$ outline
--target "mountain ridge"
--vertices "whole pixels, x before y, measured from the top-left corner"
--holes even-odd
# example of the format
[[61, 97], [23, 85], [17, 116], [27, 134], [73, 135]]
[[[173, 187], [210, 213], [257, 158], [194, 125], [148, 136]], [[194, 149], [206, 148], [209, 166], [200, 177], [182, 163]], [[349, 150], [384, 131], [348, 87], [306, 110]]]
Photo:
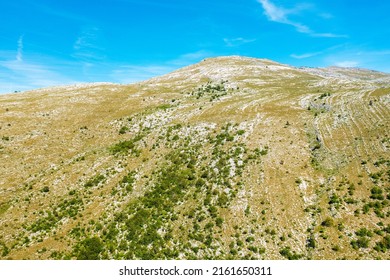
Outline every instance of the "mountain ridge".
[[[165, 77], [169, 77], [178, 73], [179, 75], [184, 71], [198, 68], [210, 64], [214, 64], [217, 69], [227, 65], [236, 65], [240, 62], [246, 66], [251, 65], [261, 67], [271, 66], [271, 70], [276, 66], [275, 70], [286, 69], [306, 72], [315, 75], [319, 75], [323, 78], [327, 77], [350, 78], [355, 78], [359, 79], [359, 72], [361, 77], [364, 80], [376, 78], [385, 80], [382, 82], [389, 82], [390, 78], [390, 74], [388, 73], [378, 71], [364, 68], [331, 66], [325, 67], [311, 67], [305, 66], [297, 67], [281, 63], [265, 58], [256, 58], [234, 55], [231, 56], [221, 56], [206, 58], [197, 63], [183, 67], [166, 74], [148, 79], [143, 81], [139, 81], [131, 84], [137, 84], [145, 82], [147, 83], [149, 80], [162, 79]], [[57, 88], [57, 87], [64, 88], [68, 87], [73, 88], [107, 84], [116, 85], [124, 85], [126, 84], [121, 84], [109, 82], [93, 82], [91, 83], [79, 83], [71, 85], [60, 85], [46, 88], [46, 89]], [[45, 90], [45, 88], [39, 88], [41, 89], [28, 90], [23, 92], [25, 92]], [[372, 76], [367, 77], [368, 73]], [[350, 75], [347, 75], [349, 71]], [[16, 93], [22, 93], [21, 91]]]

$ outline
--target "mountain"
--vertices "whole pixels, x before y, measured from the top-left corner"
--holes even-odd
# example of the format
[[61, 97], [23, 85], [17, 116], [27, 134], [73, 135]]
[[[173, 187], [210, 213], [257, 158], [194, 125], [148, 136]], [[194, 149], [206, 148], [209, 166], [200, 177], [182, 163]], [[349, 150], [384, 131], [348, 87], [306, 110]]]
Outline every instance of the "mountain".
[[0, 96], [0, 255], [5, 259], [389, 259], [390, 241], [390, 74], [354, 68], [297, 68], [267, 60], [233, 56], [211, 58], [160, 77], [132, 85], [92, 84], [48, 88], [27, 92]]

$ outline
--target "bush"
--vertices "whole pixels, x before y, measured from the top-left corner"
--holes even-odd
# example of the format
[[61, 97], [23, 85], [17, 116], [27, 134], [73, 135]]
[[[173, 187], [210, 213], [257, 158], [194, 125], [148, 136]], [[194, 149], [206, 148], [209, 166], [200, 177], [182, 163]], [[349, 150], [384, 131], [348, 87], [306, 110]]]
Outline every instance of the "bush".
[[87, 188], [99, 185], [99, 183], [105, 180], [105, 176], [101, 174], [99, 175], [98, 175], [92, 178], [85, 183], [84, 186], [85, 187]]
[[294, 253], [296, 252], [291, 252], [291, 248], [290, 247], [286, 247], [279, 251], [279, 252], [282, 256], [290, 260], [297, 260], [303, 257], [303, 255], [299, 254]]
[[313, 235], [312, 235], [308, 238], [307, 243], [307, 247], [310, 248], [314, 249], [316, 248], [316, 244], [315, 239]]
[[128, 127], [124, 126], [120, 128], [119, 133], [120, 134], [124, 134], [130, 129]]
[[380, 200], [384, 200], [383, 191], [382, 189], [376, 186], [371, 189], [371, 194], [370, 198]]
[[216, 222], [216, 226], [221, 227], [224, 221], [221, 217], [217, 217]]
[[90, 237], [92, 238], [87, 238], [85, 239], [81, 242], [77, 244], [74, 251], [75, 257], [79, 260], [95, 260], [99, 259], [99, 254], [103, 251], [104, 247], [102, 241], [97, 237]]
[[138, 156], [140, 152], [136, 147], [136, 143], [142, 139], [144, 137], [141, 135], [137, 135], [132, 139], [124, 141], [118, 142], [120, 143], [115, 144], [109, 148], [110, 153], [114, 155], [121, 154], [126, 154], [130, 152]]
[[126, 153], [130, 150], [134, 149], [135, 145], [133, 141], [129, 140], [127, 141], [122, 141], [114, 145], [110, 148], [110, 152], [115, 155], [116, 154], [122, 154]]
[[135, 180], [134, 175], [135, 177], [135, 171], [131, 171], [125, 176], [123, 178], [120, 182], [120, 186], [122, 187], [126, 187], [126, 191], [131, 192], [133, 188], [133, 185]]
[[329, 227], [333, 226], [333, 220], [331, 218], [327, 217], [321, 224], [322, 226]]
[[386, 235], [388, 236], [384, 237], [382, 241], [376, 243], [374, 249], [379, 252], [386, 252], [389, 248], [390, 250], [390, 235]]
[[331, 198], [330, 196], [329, 204], [334, 204], [336, 205], [340, 204], [341, 201], [340, 196], [339, 198], [336, 194], [332, 194]]
[[371, 237], [373, 236], [373, 233], [369, 230], [366, 229], [366, 228], [363, 228], [359, 229], [359, 230], [355, 232], [357, 236], [364, 237], [364, 236]]
[[369, 240], [370, 241], [367, 237], [359, 237], [358, 239], [351, 241], [351, 244], [354, 249], [364, 248], [368, 248], [369, 244]]

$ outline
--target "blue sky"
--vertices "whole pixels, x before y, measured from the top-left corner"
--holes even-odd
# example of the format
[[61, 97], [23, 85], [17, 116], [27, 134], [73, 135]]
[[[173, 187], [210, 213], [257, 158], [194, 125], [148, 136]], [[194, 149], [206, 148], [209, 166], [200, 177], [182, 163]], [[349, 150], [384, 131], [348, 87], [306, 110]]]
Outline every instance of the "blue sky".
[[130, 83], [166, 73], [209, 57], [225, 55], [239, 55], [269, 59], [296, 66], [324, 67], [333, 65], [351, 67], [362, 67], [390, 73], [390, 1], [376, 0], [340, 0], [336, 1], [318, 0], [291, 1], [287, 0], [141, 0], [66, 0], [61, 1], [37, 0], [5, 0], [0, 2], [0, 93], [32, 89], [49, 86], [87, 82], [103, 82]]

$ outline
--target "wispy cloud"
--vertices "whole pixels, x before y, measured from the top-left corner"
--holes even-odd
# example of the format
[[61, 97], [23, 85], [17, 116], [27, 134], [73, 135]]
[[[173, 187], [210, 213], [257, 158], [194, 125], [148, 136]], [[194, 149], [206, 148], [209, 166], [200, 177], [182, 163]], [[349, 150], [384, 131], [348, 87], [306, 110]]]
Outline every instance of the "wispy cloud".
[[314, 37], [331, 38], [347, 38], [350, 36], [341, 34], [327, 33], [313, 33], [315, 32], [309, 34]]
[[364, 46], [356, 46], [349, 44], [343, 44], [327, 49], [323, 51], [324, 55], [322, 58], [323, 63], [321, 64], [328, 66], [351, 67], [358, 67], [370, 69], [376, 69], [374, 70], [390, 73], [390, 68], [388, 62], [390, 58], [390, 49], [368, 49]]
[[205, 50], [200, 50], [198, 51], [181, 55], [177, 58], [166, 62], [167, 63], [164, 64], [173, 66], [174, 68], [181, 67], [194, 63], [198, 62], [198, 61], [211, 56], [214, 54], [210, 52]]
[[334, 53], [338, 50], [342, 49], [343, 48], [347, 48], [347, 45], [345, 44], [338, 44], [324, 49], [313, 52], [309, 52], [300, 54], [291, 54], [290, 57], [297, 59], [304, 59], [322, 55], [326, 54], [330, 54]]
[[360, 62], [356, 61], [340, 61], [335, 63], [335, 66], [342, 67], [358, 67], [360, 64]]
[[324, 19], [331, 19], [335, 17], [331, 14], [329, 13], [320, 13], [319, 16]]
[[262, 3], [263, 9], [264, 7], [265, 14], [270, 21], [286, 24], [295, 27], [298, 32], [303, 33], [312, 33], [312, 32], [309, 27], [298, 22], [293, 21], [289, 19], [288, 20], [288, 15], [293, 13], [297, 13], [299, 9], [294, 9], [288, 10], [277, 6], [268, 0], [258, 0], [261, 5]]
[[175, 70], [179, 68], [198, 62], [205, 58], [214, 55], [210, 52], [205, 50], [200, 50], [200, 51], [189, 53], [183, 54], [176, 58], [159, 64], [139, 65], [123, 65], [118, 67], [112, 71], [110, 77], [114, 82], [123, 83], [132, 83], [141, 81], [149, 79], [158, 76], [166, 74]]
[[298, 55], [297, 54], [293, 54], [289, 55], [293, 58], [298, 59], [304, 59], [316, 56], [322, 54], [322, 52], [315, 52], [311, 53], [307, 53]]
[[23, 35], [19, 37], [17, 44], [17, 49], [16, 60], [21, 62], [23, 59]]
[[241, 46], [241, 45], [249, 43], [254, 42], [257, 40], [255, 39], [245, 39], [241, 37], [237, 38], [225, 38], [223, 39], [227, 47], [234, 47]]
[[302, 11], [307, 9], [311, 6], [305, 5], [298, 5], [292, 9], [286, 9], [282, 7], [277, 6], [268, 0], [257, 0], [262, 6], [264, 10], [265, 14], [270, 21], [276, 22], [289, 25], [294, 27], [298, 31], [296, 32], [307, 34], [314, 37], [336, 38], [341, 37], [348, 37], [345, 35], [341, 35], [330, 33], [318, 33], [314, 31], [308, 26], [297, 21], [291, 20], [288, 15], [294, 14], [298, 14]]
[[104, 48], [102, 48], [99, 44], [100, 29], [95, 26], [84, 26], [75, 41], [73, 47], [74, 50], [73, 57], [86, 62], [90, 62], [102, 60], [105, 58], [104, 52]]
[[0, 93], [7, 93], [15, 91], [26, 90], [57, 85], [62, 84], [75, 83], [76, 81], [60, 73], [66, 69], [65, 63], [48, 57], [43, 57], [42, 54], [34, 57], [24, 53], [23, 49], [24, 47], [24, 38], [22, 34], [16, 42], [17, 47], [16, 56], [14, 51], [0, 51]]
[[0, 61], [0, 93], [12, 92], [13, 91], [26, 90], [63, 84], [75, 83], [76, 81], [70, 78], [60, 74], [60, 70], [57, 71], [45, 65], [37, 63], [14, 60], [10, 60], [6, 61]]

